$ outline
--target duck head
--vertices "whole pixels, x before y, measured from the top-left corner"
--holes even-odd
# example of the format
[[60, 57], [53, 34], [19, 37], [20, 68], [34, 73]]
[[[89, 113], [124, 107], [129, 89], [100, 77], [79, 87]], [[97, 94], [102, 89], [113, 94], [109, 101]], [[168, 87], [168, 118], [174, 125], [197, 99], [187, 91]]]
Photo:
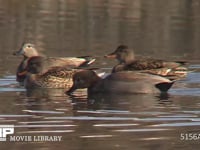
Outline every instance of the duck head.
[[101, 79], [94, 71], [90, 70], [84, 70], [80, 71], [74, 74], [73, 77], [73, 84], [71, 88], [67, 91], [66, 90], [66, 94], [70, 94], [74, 92], [77, 89], [89, 88], [93, 88], [97, 83], [97, 82], [101, 80]]
[[34, 56], [38, 56], [39, 55], [34, 45], [29, 43], [24, 43], [26, 44], [23, 44], [21, 48], [17, 51], [16, 51], [12, 54], [18, 56], [20, 55], [23, 55], [25, 58], [29, 58]]
[[133, 50], [129, 49], [128, 46], [124, 45], [119, 45], [121, 46], [118, 46], [116, 50], [113, 52], [104, 56], [107, 58], [113, 58], [117, 59], [119, 63], [124, 63], [128, 64], [130, 63], [135, 59]]

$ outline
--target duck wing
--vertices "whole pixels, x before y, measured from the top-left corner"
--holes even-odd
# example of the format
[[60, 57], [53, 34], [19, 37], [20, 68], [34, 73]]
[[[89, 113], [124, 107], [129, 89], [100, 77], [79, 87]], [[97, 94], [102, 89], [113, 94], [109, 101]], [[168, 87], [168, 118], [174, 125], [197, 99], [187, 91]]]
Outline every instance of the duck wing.
[[164, 67], [164, 64], [162, 60], [146, 59], [139, 59], [141, 60], [136, 60], [131, 63], [132, 64], [127, 64], [125, 68], [127, 69], [125, 70], [140, 70], [155, 69]]

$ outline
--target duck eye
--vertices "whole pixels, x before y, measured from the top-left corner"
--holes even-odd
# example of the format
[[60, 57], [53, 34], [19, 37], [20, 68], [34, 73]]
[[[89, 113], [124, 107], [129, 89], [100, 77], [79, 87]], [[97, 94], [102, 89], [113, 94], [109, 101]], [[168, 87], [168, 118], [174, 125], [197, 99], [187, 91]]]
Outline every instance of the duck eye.
[[125, 50], [122, 52], [126, 53], [129, 51]]

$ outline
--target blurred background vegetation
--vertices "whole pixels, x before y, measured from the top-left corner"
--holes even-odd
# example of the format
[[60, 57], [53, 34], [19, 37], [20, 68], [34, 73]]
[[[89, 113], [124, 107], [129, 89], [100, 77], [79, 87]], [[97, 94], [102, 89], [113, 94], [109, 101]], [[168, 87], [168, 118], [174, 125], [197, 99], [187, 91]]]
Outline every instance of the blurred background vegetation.
[[200, 1], [196, 0], [0, 0], [0, 47], [1, 59], [0, 63], [5, 63], [10, 61], [12, 51], [18, 49], [23, 42], [30, 42], [36, 44], [38, 49], [48, 55], [59, 56], [77, 56], [86, 54], [100, 56], [113, 50], [120, 44], [125, 44], [134, 49], [137, 54], [149, 55], [153, 57], [161, 58], [176, 57], [182, 57], [188, 59], [199, 59], [200, 55], [199, 51], [200, 45]]

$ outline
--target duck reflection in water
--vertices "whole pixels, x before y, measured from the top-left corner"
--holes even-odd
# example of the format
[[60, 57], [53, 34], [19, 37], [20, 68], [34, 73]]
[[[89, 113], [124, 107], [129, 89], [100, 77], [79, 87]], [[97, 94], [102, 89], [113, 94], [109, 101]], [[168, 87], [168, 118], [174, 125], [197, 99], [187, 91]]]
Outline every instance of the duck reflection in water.
[[156, 104], [161, 105], [167, 105], [172, 103], [170, 100], [170, 96], [168, 93], [164, 93], [144, 94], [133, 94], [113, 93], [92, 93], [88, 95], [83, 92], [77, 91], [72, 95], [70, 95], [70, 99], [72, 100], [73, 106], [73, 110], [127, 110], [132, 111], [144, 109], [155, 107]]

